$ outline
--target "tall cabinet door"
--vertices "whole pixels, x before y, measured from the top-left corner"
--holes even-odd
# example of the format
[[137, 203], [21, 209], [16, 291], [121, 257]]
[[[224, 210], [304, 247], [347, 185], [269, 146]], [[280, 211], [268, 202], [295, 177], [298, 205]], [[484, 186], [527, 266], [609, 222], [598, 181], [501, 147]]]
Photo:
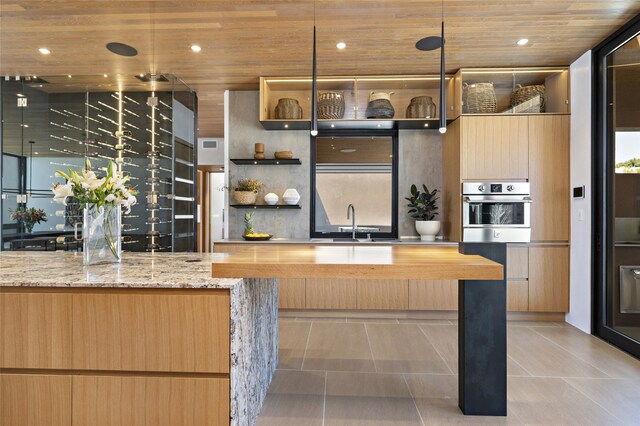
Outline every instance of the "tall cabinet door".
[[527, 179], [529, 175], [527, 156], [528, 156], [528, 121], [526, 116], [464, 116], [462, 120], [461, 136], [462, 140], [461, 154], [462, 170], [462, 180], [486, 181]]
[[532, 241], [569, 241], [569, 222], [570, 200], [569, 137], [570, 115], [534, 115], [528, 117], [529, 123], [529, 170], [532, 202], [531, 213]]

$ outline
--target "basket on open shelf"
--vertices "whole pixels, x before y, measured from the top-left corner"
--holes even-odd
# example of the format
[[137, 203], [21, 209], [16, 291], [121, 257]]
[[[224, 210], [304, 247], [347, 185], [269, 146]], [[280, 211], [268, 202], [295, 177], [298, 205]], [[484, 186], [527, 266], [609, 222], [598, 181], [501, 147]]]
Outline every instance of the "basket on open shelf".
[[496, 113], [497, 101], [493, 83], [486, 82], [488, 83], [475, 83], [470, 85], [466, 83], [463, 86], [462, 98], [463, 102], [463, 113], [477, 114], [480, 113]]
[[303, 114], [301, 106], [299, 104], [297, 99], [287, 98], [280, 98], [274, 112], [276, 119], [301, 119]]
[[516, 89], [512, 92], [511, 99], [511, 107], [514, 108], [538, 97], [539, 97], [539, 102], [532, 102], [531, 105], [522, 108], [518, 108], [518, 113], [541, 113], [545, 112], [545, 85], [536, 85], [522, 86], [518, 84]]
[[330, 91], [326, 92], [318, 93], [318, 119], [341, 119], [344, 117], [345, 107], [345, 101], [343, 92], [333, 92]]

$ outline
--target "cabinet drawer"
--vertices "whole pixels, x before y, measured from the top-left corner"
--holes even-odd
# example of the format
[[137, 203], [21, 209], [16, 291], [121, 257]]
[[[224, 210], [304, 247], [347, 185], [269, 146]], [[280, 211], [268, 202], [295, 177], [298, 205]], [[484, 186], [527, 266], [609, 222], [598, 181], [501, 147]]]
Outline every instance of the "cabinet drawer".
[[458, 310], [458, 281], [454, 280], [409, 280], [409, 310]]
[[529, 282], [526, 280], [507, 280], [507, 311], [528, 311], [529, 305]]
[[279, 279], [278, 286], [278, 304], [280, 309], [305, 309], [306, 279]]
[[0, 368], [64, 369], [70, 368], [71, 362], [71, 295], [56, 293], [12, 293], [7, 291], [0, 293]]
[[377, 309], [404, 310], [408, 309], [408, 280], [357, 280], [357, 309]]
[[507, 247], [507, 279], [514, 279], [521, 280], [529, 278], [529, 254], [527, 247]]
[[73, 369], [105, 370], [227, 373], [229, 369], [229, 292], [224, 290], [193, 294], [146, 291], [136, 291], [131, 289], [121, 292], [73, 294]]
[[123, 376], [73, 376], [73, 426], [113, 426], [128, 425], [145, 426], [210, 426], [229, 425], [229, 378], [140, 377]]
[[306, 309], [356, 309], [356, 281], [345, 279], [306, 279]]
[[71, 426], [71, 376], [30, 375], [10, 374], [0, 374], [0, 425], [15, 426]]

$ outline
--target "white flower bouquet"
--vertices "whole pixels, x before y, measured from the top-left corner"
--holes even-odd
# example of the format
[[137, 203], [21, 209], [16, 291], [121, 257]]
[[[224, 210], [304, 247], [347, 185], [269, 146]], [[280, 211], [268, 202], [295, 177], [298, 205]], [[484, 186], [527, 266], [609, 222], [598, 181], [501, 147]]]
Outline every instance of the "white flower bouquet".
[[54, 193], [54, 201], [66, 205], [67, 196], [75, 198], [83, 205], [93, 205], [100, 207], [109, 204], [115, 206], [119, 205], [127, 209], [126, 214], [130, 213], [131, 207], [136, 204], [137, 200], [135, 196], [138, 192], [126, 184], [130, 179], [118, 172], [115, 162], [110, 162], [107, 168], [107, 175], [99, 179], [91, 169], [91, 164], [88, 159], [86, 162], [86, 168], [79, 173], [71, 169], [66, 173], [59, 170], [55, 171], [57, 175], [66, 179], [66, 184], [54, 184], [52, 190]]
[[110, 262], [121, 262], [121, 209], [126, 207], [126, 214], [130, 213], [132, 206], [136, 204], [137, 200], [135, 196], [137, 192], [128, 184], [129, 178], [118, 172], [115, 163], [110, 162], [106, 171], [106, 176], [99, 178], [91, 169], [91, 163], [87, 159], [86, 168], [79, 173], [69, 168], [68, 173], [58, 170], [55, 174], [66, 179], [66, 184], [55, 184], [52, 190], [54, 194], [54, 201], [65, 205], [68, 197], [76, 198], [83, 207], [82, 237], [83, 243], [83, 256], [85, 265]]

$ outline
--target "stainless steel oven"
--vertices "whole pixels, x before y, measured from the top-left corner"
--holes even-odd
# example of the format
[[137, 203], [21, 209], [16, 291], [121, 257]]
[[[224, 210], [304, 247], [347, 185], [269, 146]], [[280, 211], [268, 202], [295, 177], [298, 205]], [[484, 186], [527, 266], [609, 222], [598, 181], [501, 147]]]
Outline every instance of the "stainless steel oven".
[[468, 242], [529, 242], [531, 237], [530, 216], [530, 206], [532, 201], [530, 195], [530, 184], [526, 182], [463, 182], [462, 195], [463, 241]]

